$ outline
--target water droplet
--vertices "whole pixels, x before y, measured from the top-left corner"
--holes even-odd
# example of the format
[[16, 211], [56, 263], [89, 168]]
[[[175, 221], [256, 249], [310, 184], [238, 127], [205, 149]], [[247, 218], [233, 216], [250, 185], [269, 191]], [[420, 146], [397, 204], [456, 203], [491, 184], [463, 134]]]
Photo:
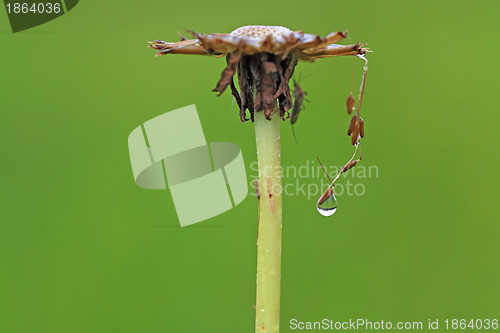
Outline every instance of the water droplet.
[[336, 212], [337, 208], [337, 201], [335, 196], [334, 193], [333, 187], [328, 189], [327, 189], [320, 198], [317, 203], [317, 209], [320, 214], [324, 216], [330, 216], [334, 214]]

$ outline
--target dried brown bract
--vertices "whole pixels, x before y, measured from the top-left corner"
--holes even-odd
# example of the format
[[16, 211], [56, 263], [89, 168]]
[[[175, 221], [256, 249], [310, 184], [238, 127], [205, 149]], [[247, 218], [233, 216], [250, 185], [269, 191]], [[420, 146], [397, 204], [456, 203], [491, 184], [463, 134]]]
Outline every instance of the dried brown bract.
[[334, 188], [333, 186], [328, 188], [327, 189], [322, 195], [319, 199], [317, 203], [317, 205], [320, 205], [330, 198], [334, 193]]
[[356, 124], [357, 119], [356, 117], [358, 116], [354, 115], [351, 119], [350, 123], [348, 128], [347, 135], [352, 135], [353, 130]]
[[354, 110], [355, 99], [354, 98], [352, 94], [352, 92], [348, 97], [346, 102], [346, 106], [348, 114], [351, 114]]
[[360, 133], [359, 131], [360, 137], [360, 138], [364, 138], [364, 122], [362, 118], [360, 118], [359, 125]]
[[347, 133], [348, 136], [351, 136], [351, 141], [352, 145], [354, 145], [358, 143], [360, 139], [364, 137], [364, 122], [362, 118], [357, 114], [355, 114], [351, 119]]
[[340, 172], [341, 174], [347, 171], [355, 166], [361, 159], [361, 156], [359, 159], [355, 160], [351, 160], [342, 168]]
[[[334, 44], [346, 37], [347, 32], [334, 32], [325, 37], [305, 33], [301, 31], [293, 31], [287, 28], [279, 26], [245, 26], [235, 30], [229, 34], [222, 34], [216, 33], [208, 35], [191, 32], [195, 39], [187, 39], [181, 35], [181, 41], [172, 43], [157, 40], [150, 42], [150, 46], [158, 51], [157, 55], [176, 54], [210, 55], [218, 57], [227, 57], [227, 66], [222, 73], [221, 77], [214, 90], [221, 95], [229, 85], [238, 105], [241, 121], [253, 120], [254, 112], [263, 111], [268, 120], [278, 104], [279, 116], [284, 119], [289, 110], [293, 107], [289, 84], [291, 78], [298, 61], [314, 61], [320, 58], [344, 55], [356, 56], [365, 54], [368, 50], [363, 44], [345, 45]], [[237, 71], [239, 92], [233, 81], [233, 76]], [[246, 117], [247, 109], [251, 118]]]

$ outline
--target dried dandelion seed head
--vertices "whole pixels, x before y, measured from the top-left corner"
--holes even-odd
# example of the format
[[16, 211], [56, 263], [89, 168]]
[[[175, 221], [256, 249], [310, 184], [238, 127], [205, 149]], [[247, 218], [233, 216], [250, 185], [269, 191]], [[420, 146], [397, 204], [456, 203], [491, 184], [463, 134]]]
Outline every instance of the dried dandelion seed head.
[[[157, 40], [150, 42], [150, 46], [158, 51], [157, 55], [174, 54], [185, 54], [208, 55], [219, 57], [226, 56], [227, 64], [214, 90], [222, 94], [229, 85], [239, 107], [241, 121], [253, 120], [254, 112], [263, 111], [269, 120], [278, 103], [279, 109], [279, 116], [284, 119], [289, 117], [289, 111], [293, 105], [289, 84], [291, 78], [298, 61], [314, 61], [320, 58], [344, 55], [364, 55], [368, 49], [363, 47], [364, 44], [344, 45], [334, 44], [346, 37], [347, 32], [334, 32], [323, 38], [319, 36], [298, 31], [293, 31], [283, 26], [271, 26], [255, 25], [241, 27], [228, 34], [215, 33], [210, 35], [200, 34], [190, 31], [196, 39], [187, 39], [181, 35], [181, 41], [172, 43]], [[233, 77], [237, 71], [239, 92], [234, 84]], [[246, 110], [250, 111], [250, 119], [246, 118]]]
[[251, 26], [244, 26], [236, 29], [229, 34], [232, 36], [243, 36], [264, 39], [268, 36], [277, 38], [281, 37], [282, 38], [293, 32], [291, 30], [282, 26], [276, 26], [254, 25]]

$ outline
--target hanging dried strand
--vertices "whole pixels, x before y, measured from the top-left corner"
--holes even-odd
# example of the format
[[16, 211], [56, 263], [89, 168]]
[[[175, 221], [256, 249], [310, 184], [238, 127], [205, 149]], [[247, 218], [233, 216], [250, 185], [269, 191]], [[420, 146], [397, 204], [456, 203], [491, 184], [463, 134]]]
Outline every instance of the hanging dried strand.
[[353, 89], [355, 74], [356, 65], [356, 61], [357, 57], [354, 58], [354, 63], [352, 76], [351, 85], [350, 94], [347, 99], [346, 104], [346, 106], [348, 114], [352, 114], [353, 110], [354, 112], [355, 105], [354, 107], [355, 101], [355, 100], [353, 96]]
[[368, 61], [363, 55], [357, 56], [364, 60], [365, 64], [363, 68], [363, 74], [360, 86], [360, 89], [358, 103], [355, 114], [351, 119], [348, 130], [347, 134], [351, 137], [351, 144], [354, 145], [358, 144], [359, 140], [364, 137], [364, 122], [360, 115], [360, 113], [364, 92], [365, 86], [368, 67], [367, 66]]
[[[333, 188], [335, 183], [340, 176], [342, 174], [346, 172], [350, 169], [354, 167], [362, 158], [360, 145], [356, 145], [355, 150], [352, 156], [349, 160], [342, 168], [337, 174], [333, 180], [331, 180], [327, 173], [327, 176], [330, 181], [330, 184], [327, 189], [323, 194], [324, 196], [326, 192], [327, 192], [332, 188]], [[360, 154], [359, 158], [355, 160], [354, 159], [358, 150], [359, 147]], [[318, 157], [318, 160], [322, 167], [326, 174], [326, 171]]]
[[363, 68], [363, 73], [362, 80], [360, 85], [360, 89], [358, 105], [357, 110], [358, 116], [359, 116], [363, 98], [366, 80], [367, 73], [368, 67], [367, 68], [368, 61], [364, 55], [359, 55], [356, 57], [358, 57], [364, 60], [365, 62], [365, 64]]
[[[367, 65], [368, 61], [363, 55], [358, 55], [358, 57], [364, 60], [365, 64], [363, 68], [363, 74], [361, 82], [358, 103], [355, 114], [352, 116], [347, 133], [351, 138], [351, 142], [355, 147], [353, 155], [341, 169], [333, 180], [331, 180], [325, 168], [317, 156], [318, 161], [330, 181], [330, 184], [318, 201], [319, 205], [333, 194], [333, 189], [335, 182], [340, 176], [342, 174], [354, 167], [362, 158], [361, 146], [360, 139], [364, 137], [364, 121], [360, 116], [360, 112], [366, 81], [367, 69], [368, 69]], [[351, 84], [351, 93], [347, 100], [347, 108], [349, 113], [355, 110], [354, 103], [354, 99], [352, 96], [353, 80]], [[359, 158], [354, 159], [358, 151], [359, 149]]]
[[316, 154], [316, 157], [320, 165], [325, 173], [325, 174], [329, 180], [330, 182], [331, 184], [332, 182], [332, 181], [326, 170], [326, 169], [323, 165], [318, 156]]

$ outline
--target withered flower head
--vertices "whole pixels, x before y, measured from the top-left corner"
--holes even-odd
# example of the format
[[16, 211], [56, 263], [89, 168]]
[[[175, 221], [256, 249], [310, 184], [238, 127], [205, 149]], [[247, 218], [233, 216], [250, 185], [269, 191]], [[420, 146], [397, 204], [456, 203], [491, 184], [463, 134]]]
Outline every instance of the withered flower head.
[[[289, 112], [293, 104], [290, 92], [289, 83], [298, 61], [314, 61], [319, 58], [346, 55], [364, 55], [367, 51], [363, 44], [347, 45], [334, 44], [346, 37], [346, 32], [334, 32], [323, 38], [319, 36], [298, 31], [293, 31], [283, 26], [269, 26], [257, 25], [240, 27], [229, 34], [214, 33], [209, 35], [201, 34], [190, 31], [196, 39], [188, 39], [181, 35], [181, 41], [171, 43], [158, 40], [149, 43], [151, 47], [158, 50], [157, 55], [174, 54], [185, 54], [208, 55], [219, 57], [226, 56], [227, 64], [214, 90], [222, 94], [229, 84], [239, 107], [241, 121], [253, 120], [255, 112], [264, 111], [266, 118], [269, 119], [278, 102], [280, 117], [284, 119], [289, 117]], [[235, 86], [233, 77], [237, 70], [238, 76], [239, 93]], [[246, 109], [250, 114], [250, 119], [245, 118]]]

